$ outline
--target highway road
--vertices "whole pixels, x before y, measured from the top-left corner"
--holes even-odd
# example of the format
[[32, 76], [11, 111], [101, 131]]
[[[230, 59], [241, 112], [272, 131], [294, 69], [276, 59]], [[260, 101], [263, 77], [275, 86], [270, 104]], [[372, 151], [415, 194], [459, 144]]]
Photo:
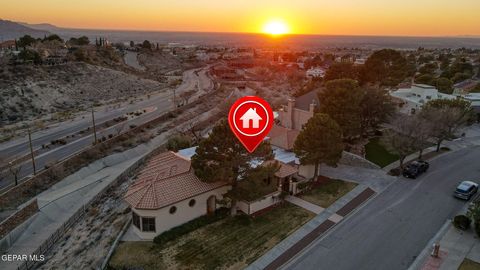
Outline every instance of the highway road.
[[[140, 116], [130, 120], [124, 125], [124, 129], [128, 129], [131, 124], [139, 125], [155, 118], [172, 109], [173, 105], [172, 100], [174, 91], [165, 89], [165, 91], [151, 96], [150, 99], [145, 99], [142, 101], [126, 105], [118, 109], [102, 110], [95, 113], [96, 125], [123, 115], [126, 113], [144, 109], [150, 107], [155, 107], [154, 111], [140, 115]], [[48, 144], [53, 140], [62, 138], [68, 135], [73, 134], [92, 126], [91, 118], [91, 114], [87, 112], [83, 117], [78, 117], [73, 120], [59, 124], [54, 127], [41, 131], [32, 134], [32, 141], [34, 149], [40, 148], [42, 144]], [[50, 162], [54, 162], [62, 160], [71, 155], [91, 145], [93, 138], [93, 134], [78, 139], [60, 147], [55, 148], [48, 152], [43, 153], [36, 157], [36, 163], [37, 169], [42, 168]], [[213, 83], [208, 75], [208, 67], [184, 71], [182, 83], [176, 88], [176, 95], [192, 90], [199, 92], [206, 93], [213, 89]], [[24, 137], [4, 143], [0, 144], [0, 157], [6, 158], [13, 157], [20, 157], [29, 153], [28, 142], [28, 138]], [[27, 176], [33, 173], [33, 168], [29, 159], [28, 161], [22, 164], [20, 178]], [[115, 126], [97, 132], [97, 138], [111, 133], [115, 134]], [[0, 190], [14, 183], [10, 176], [9, 178], [0, 181]], [[189, 103], [200, 95], [195, 94], [189, 101]]]
[[432, 161], [428, 172], [415, 180], [409, 180], [402, 178], [396, 181], [352, 216], [338, 225], [324, 237], [318, 239], [289, 262], [282, 269], [301, 270], [317, 270], [321, 269], [330, 270], [400, 270], [407, 269], [421, 251], [447, 220], [454, 217], [466, 203], [453, 197], [452, 193], [460, 180], [471, 180], [480, 183], [480, 175], [480, 147], [476, 146], [443, 155]]

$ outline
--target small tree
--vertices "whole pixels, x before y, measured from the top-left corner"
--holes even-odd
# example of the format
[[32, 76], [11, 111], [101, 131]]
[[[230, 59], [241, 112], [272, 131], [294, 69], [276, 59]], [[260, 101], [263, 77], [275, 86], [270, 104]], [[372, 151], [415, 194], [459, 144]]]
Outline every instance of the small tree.
[[152, 47], [151, 43], [147, 40], [144, 40], [142, 44], [142, 47], [146, 49], [149, 49], [149, 51]]
[[326, 114], [317, 113], [311, 118], [308, 121], [303, 127], [294, 144], [293, 150], [299, 158], [301, 163], [314, 165], [314, 181], [317, 177], [319, 164], [324, 163], [330, 165], [335, 165], [341, 157], [344, 146], [342, 142], [342, 133], [339, 125]]
[[236, 215], [236, 203], [238, 199], [237, 181], [248, 181], [247, 177], [254, 168], [254, 164], [261, 164], [265, 161], [273, 159], [273, 152], [268, 142], [262, 142], [252, 154], [248, 152], [234, 135], [225, 119], [223, 119], [213, 128], [208, 138], [201, 140], [196, 150], [196, 154], [191, 158], [192, 164], [195, 174], [199, 179], [205, 182], [214, 182], [221, 181], [229, 183], [231, 187], [229, 194], [231, 201], [231, 214]]
[[191, 146], [191, 140], [189, 137], [182, 135], [176, 135], [168, 139], [166, 148], [171, 151], [175, 151], [175, 152], [182, 149], [187, 148]]

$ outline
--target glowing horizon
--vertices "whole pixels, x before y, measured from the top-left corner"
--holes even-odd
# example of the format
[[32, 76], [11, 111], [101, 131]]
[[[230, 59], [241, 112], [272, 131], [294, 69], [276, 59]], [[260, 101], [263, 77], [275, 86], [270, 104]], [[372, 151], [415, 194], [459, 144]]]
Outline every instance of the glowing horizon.
[[220, 32], [247, 33], [271, 33], [279, 30], [265, 31], [265, 25], [276, 17], [284, 23], [282, 34], [386, 36], [455, 36], [480, 35], [480, 17], [476, 14], [480, 8], [480, 0], [461, 0], [439, 3], [435, 0], [404, 0], [391, 3], [375, 0], [358, 1], [354, 0], [339, 0], [335, 1], [321, 0], [301, 0], [297, 1], [277, 0], [254, 1], [250, 0], [237, 1], [201, 0], [167, 1], [139, 0], [135, 1], [96, 0], [86, 0], [79, 2], [69, 2], [54, 0], [37, 1], [33, 0], [26, 0], [19, 2], [4, 2], [0, 11], [0, 18], [20, 22], [33, 23], [49, 23], [60, 27], [91, 29], [150, 31]]

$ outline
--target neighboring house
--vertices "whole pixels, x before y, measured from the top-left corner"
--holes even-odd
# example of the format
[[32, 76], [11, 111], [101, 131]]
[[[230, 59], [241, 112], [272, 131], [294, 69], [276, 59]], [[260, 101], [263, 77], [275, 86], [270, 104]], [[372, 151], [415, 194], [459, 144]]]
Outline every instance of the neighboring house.
[[156, 235], [203, 215], [214, 212], [217, 207], [216, 201], [222, 199], [224, 194], [230, 189], [228, 183], [222, 182], [208, 183], [200, 181], [195, 175], [191, 166], [190, 161], [179, 155], [172, 152], [165, 152], [154, 157], [150, 160], [139, 174], [137, 179], [129, 188], [124, 198], [130, 205], [132, 210], [132, 223], [134, 233], [142, 239], [153, 239]]
[[312, 67], [306, 71], [306, 75], [307, 77], [316, 78], [323, 78], [325, 76], [326, 72], [323, 68], [316, 67]]
[[476, 80], [468, 79], [461, 82], [454, 84], [453, 87], [455, 92], [453, 93], [463, 94], [467, 94], [479, 84], [480, 84], [480, 81]]
[[[294, 99], [292, 98], [288, 100], [287, 106], [285, 106], [278, 112], [277, 123], [273, 125], [272, 129], [267, 137], [271, 144], [275, 155], [275, 159], [281, 162], [295, 167], [297, 170], [298, 181], [309, 179], [314, 175], [314, 165], [301, 165], [293, 152], [292, 152], [295, 141], [301, 130], [303, 125], [312, 117], [319, 102], [317, 91], [314, 90]], [[293, 187], [295, 181], [293, 181], [292, 186], [288, 191], [295, 194], [297, 189]]]
[[[257, 115], [256, 108], [249, 108], [240, 118], [241, 121], [242, 119], [242, 127], [245, 128], [259, 128], [259, 123], [262, 119], [258, 114]], [[251, 125], [249, 124], [252, 123]]]
[[400, 112], [407, 114], [413, 114], [419, 111], [424, 104], [431, 100], [442, 99], [454, 99], [456, 96], [441, 93], [433, 86], [422, 84], [414, 84], [409, 88], [401, 88], [395, 91], [389, 93], [397, 102], [400, 108]]

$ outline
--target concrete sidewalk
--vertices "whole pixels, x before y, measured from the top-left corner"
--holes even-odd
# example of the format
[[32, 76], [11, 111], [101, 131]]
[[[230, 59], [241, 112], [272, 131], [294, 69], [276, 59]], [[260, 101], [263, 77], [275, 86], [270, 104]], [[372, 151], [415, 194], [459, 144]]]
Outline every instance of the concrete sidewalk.
[[287, 196], [286, 196], [285, 200], [289, 202], [305, 209], [318, 215], [319, 214], [324, 210], [324, 208], [317, 205], [313, 204], [298, 197], [289, 195]]
[[360, 184], [351, 191], [323, 211], [292, 234], [278, 244], [246, 268], [247, 270], [276, 269], [289, 260], [309, 244], [338, 223], [342, 221], [344, 217], [370, 198], [375, 192], [365, 185]]
[[[425, 248], [409, 270], [445, 270], [458, 269], [465, 258], [480, 263], [480, 238], [475, 233], [472, 228], [466, 231], [462, 231], [456, 228], [448, 222], [446, 228], [440, 231], [438, 237], [433, 239]], [[439, 258], [431, 257], [430, 255], [433, 243], [439, 243], [440, 247]]]
[[339, 179], [353, 182], [367, 186], [373, 189], [378, 193], [382, 191], [386, 188], [392, 183], [399, 178], [386, 174], [388, 173], [380, 169], [370, 169], [366, 168], [356, 167], [345, 165], [339, 165], [336, 167], [330, 167], [325, 165], [321, 165], [319, 171], [320, 175], [335, 179]]

